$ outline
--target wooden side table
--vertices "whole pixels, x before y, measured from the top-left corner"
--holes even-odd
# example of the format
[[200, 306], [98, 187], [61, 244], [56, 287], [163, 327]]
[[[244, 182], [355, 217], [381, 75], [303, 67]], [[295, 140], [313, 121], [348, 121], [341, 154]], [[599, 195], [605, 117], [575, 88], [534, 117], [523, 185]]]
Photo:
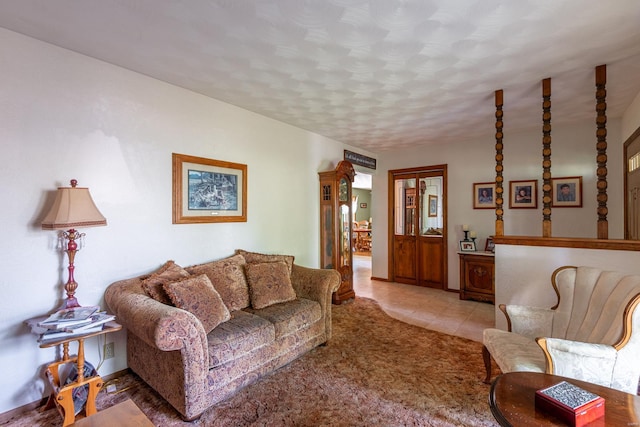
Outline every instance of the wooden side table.
[[[97, 375], [87, 378], [84, 377], [84, 366], [85, 362], [84, 349], [84, 341], [88, 338], [121, 330], [122, 326], [114, 322], [108, 322], [101, 331], [93, 332], [81, 335], [49, 341], [45, 343], [40, 343], [40, 348], [47, 348], [62, 345], [63, 354], [61, 360], [48, 365], [46, 371], [46, 375], [53, 389], [45, 408], [47, 409], [55, 405], [57, 409], [64, 419], [63, 423], [63, 427], [71, 425], [75, 420], [75, 415], [74, 404], [72, 393], [76, 388], [88, 385], [88, 396], [85, 408], [85, 414], [87, 417], [96, 413], [95, 399], [103, 384], [101, 377]], [[61, 383], [60, 371], [60, 367], [70, 363], [76, 363], [78, 375], [76, 381], [65, 385]], [[78, 341], [78, 351], [76, 356], [70, 357], [69, 352], [69, 344], [74, 341]]]

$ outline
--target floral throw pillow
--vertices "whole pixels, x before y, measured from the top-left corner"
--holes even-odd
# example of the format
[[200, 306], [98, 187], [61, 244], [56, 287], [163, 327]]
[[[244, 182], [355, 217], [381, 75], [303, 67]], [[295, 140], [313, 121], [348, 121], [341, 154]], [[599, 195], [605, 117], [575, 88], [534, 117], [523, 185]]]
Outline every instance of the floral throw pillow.
[[187, 267], [186, 271], [193, 275], [206, 274], [229, 310], [234, 311], [248, 307], [250, 305], [249, 290], [244, 271], [245, 261], [244, 257], [238, 254], [227, 258], [203, 264]]
[[230, 313], [219, 294], [214, 288], [206, 274], [202, 274], [197, 276], [192, 276], [173, 282], [165, 283], [163, 287], [169, 297], [176, 307], [183, 309], [192, 313], [200, 320], [207, 334], [220, 324], [230, 319]]
[[294, 256], [289, 255], [266, 254], [244, 251], [246, 250], [238, 249], [237, 248], [236, 253], [242, 255], [248, 264], [255, 263], [261, 263], [282, 261], [286, 262], [288, 269], [290, 275], [294, 261]]
[[163, 288], [163, 284], [169, 282], [190, 276], [190, 274], [180, 266], [171, 260], [165, 263], [162, 267], [142, 281], [142, 286], [145, 291], [151, 298], [168, 305], [173, 305], [170, 299]]
[[264, 308], [274, 304], [290, 301], [296, 299], [296, 295], [291, 282], [287, 263], [283, 261], [276, 262], [254, 263], [248, 263], [245, 268], [249, 289], [252, 308], [257, 309]]

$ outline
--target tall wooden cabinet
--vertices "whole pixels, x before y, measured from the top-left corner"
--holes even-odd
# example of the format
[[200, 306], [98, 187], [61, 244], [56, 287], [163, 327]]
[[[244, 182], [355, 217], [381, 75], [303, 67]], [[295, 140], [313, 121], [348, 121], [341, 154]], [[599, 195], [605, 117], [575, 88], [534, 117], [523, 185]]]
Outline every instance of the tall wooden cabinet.
[[353, 288], [353, 254], [352, 223], [353, 219], [352, 210], [352, 185], [355, 175], [355, 171], [351, 163], [347, 161], [341, 161], [334, 170], [319, 173], [320, 187], [320, 244], [321, 268], [335, 269], [341, 274], [341, 285], [332, 297], [332, 303], [340, 304], [356, 297]]

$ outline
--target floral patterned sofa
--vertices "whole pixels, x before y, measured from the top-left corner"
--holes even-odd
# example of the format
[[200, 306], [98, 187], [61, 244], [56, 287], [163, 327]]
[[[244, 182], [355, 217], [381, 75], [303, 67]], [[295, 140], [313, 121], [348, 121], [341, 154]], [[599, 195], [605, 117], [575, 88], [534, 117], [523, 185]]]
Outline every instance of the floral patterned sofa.
[[185, 420], [195, 420], [209, 407], [229, 397], [235, 392], [319, 345], [326, 343], [331, 338], [331, 294], [339, 287], [340, 277], [336, 271], [306, 268], [295, 264], [293, 256], [262, 254], [237, 250], [235, 255], [219, 260], [184, 268], [169, 260], [154, 274], [118, 281], [110, 285], [104, 294], [108, 306], [127, 330], [127, 352], [128, 366], [177, 410]]
[[485, 382], [489, 383], [491, 378], [491, 358], [493, 358], [503, 373], [515, 371], [544, 372], [597, 384], [634, 394], [638, 392], [640, 373], [640, 296], [640, 275], [632, 275], [585, 266], [578, 267], [566, 266], [557, 269], [552, 275], [551, 281], [558, 301], [554, 308], [543, 308], [501, 304], [500, 308], [507, 317], [509, 331], [491, 328], [483, 330], [483, 354], [486, 370]]

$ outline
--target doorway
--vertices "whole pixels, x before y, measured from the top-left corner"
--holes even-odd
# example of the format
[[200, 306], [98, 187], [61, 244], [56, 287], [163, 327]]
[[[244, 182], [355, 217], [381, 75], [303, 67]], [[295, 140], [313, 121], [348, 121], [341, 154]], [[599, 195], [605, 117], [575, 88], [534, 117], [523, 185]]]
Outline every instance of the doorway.
[[390, 227], [389, 231], [390, 251], [389, 262], [390, 280], [402, 283], [439, 289], [447, 289], [447, 164], [415, 168], [394, 170], [389, 171], [389, 209]]

